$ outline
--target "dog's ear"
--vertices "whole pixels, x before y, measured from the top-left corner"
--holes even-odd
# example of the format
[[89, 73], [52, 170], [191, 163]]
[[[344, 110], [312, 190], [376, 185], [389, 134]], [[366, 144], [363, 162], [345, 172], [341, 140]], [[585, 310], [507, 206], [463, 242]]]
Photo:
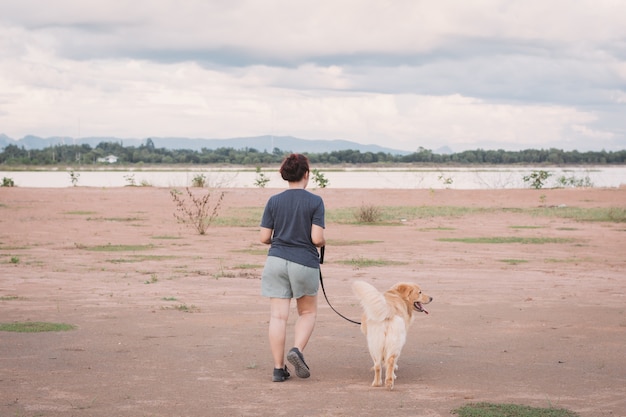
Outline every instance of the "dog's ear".
[[409, 298], [413, 292], [415, 290], [413, 285], [408, 284], [404, 283], [399, 283], [401, 284], [396, 285], [395, 290], [404, 298]]

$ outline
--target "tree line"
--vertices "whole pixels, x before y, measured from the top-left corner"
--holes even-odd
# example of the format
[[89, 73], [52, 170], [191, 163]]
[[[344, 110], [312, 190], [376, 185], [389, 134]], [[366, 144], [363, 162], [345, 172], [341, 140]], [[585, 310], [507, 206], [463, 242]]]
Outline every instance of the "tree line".
[[[145, 164], [162, 164], [166, 165], [187, 164], [225, 164], [255, 166], [260, 166], [280, 163], [286, 154], [290, 152], [274, 148], [271, 152], [248, 148], [242, 149], [224, 148], [195, 150], [156, 148], [150, 138], [143, 145], [125, 147], [119, 143], [103, 142], [93, 148], [89, 144], [76, 145], [57, 145], [37, 150], [30, 150], [14, 145], [8, 145], [0, 153], [0, 164], [13, 166], [24, 165], [39, 166], [44, 165], [58, 165], [81, 166], [102, 163], [103, 158], [110, 155], [117, 157], [117, 163], [122, 165]], [[347, 150], [318, 153], [305, 153], [313, 164], [339, 165], [352, 164], [409, 164], [414, 163], [440, 165], [478, 165], [482, 164], [497, 165], [531, 164], [536, 165], [618, 165], [626, 163], [626, 150], [618, 151], [566, 151], [558, 149], [531, 149], [516, 151], [478, 149], [448, 154], [439, 154], [421, 147], [417, 151], [406, 155], [397, 155], [381, 152], [362, 152], [358, 150]]]

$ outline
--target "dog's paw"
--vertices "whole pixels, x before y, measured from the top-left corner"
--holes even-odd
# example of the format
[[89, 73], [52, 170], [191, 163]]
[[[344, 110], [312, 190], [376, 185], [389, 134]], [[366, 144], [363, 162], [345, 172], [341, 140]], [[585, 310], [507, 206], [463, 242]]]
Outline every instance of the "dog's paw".
[[393, 390], [394, 386], [394, 380], [392, 379], [386, 379], [385, 383], [385, 387], [390, 391]]

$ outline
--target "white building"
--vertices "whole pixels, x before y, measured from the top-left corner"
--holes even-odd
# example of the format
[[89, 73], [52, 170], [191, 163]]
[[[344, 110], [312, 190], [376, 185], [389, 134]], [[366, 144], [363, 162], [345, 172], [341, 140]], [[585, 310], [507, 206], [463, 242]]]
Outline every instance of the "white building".
[[114, 155], [109, 155], [107, 156], [102, 158], [98, 158], [97, 161], [97, 162], [104, 163], [108, 163], [110, 164], [117, 163], [118, 159], [118, 157]]

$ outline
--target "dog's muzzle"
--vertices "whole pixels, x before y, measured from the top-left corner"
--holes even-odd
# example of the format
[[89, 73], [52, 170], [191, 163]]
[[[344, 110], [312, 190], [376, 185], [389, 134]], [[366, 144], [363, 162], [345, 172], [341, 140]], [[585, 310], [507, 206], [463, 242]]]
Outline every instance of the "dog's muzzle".
[[418, 303], [417, 301], [413, 303], [414, 309], [419, 312], [422, 312], [426, 314], [429, 314], [427, 310], [425, 310], [423, 306], [419, 301]]

